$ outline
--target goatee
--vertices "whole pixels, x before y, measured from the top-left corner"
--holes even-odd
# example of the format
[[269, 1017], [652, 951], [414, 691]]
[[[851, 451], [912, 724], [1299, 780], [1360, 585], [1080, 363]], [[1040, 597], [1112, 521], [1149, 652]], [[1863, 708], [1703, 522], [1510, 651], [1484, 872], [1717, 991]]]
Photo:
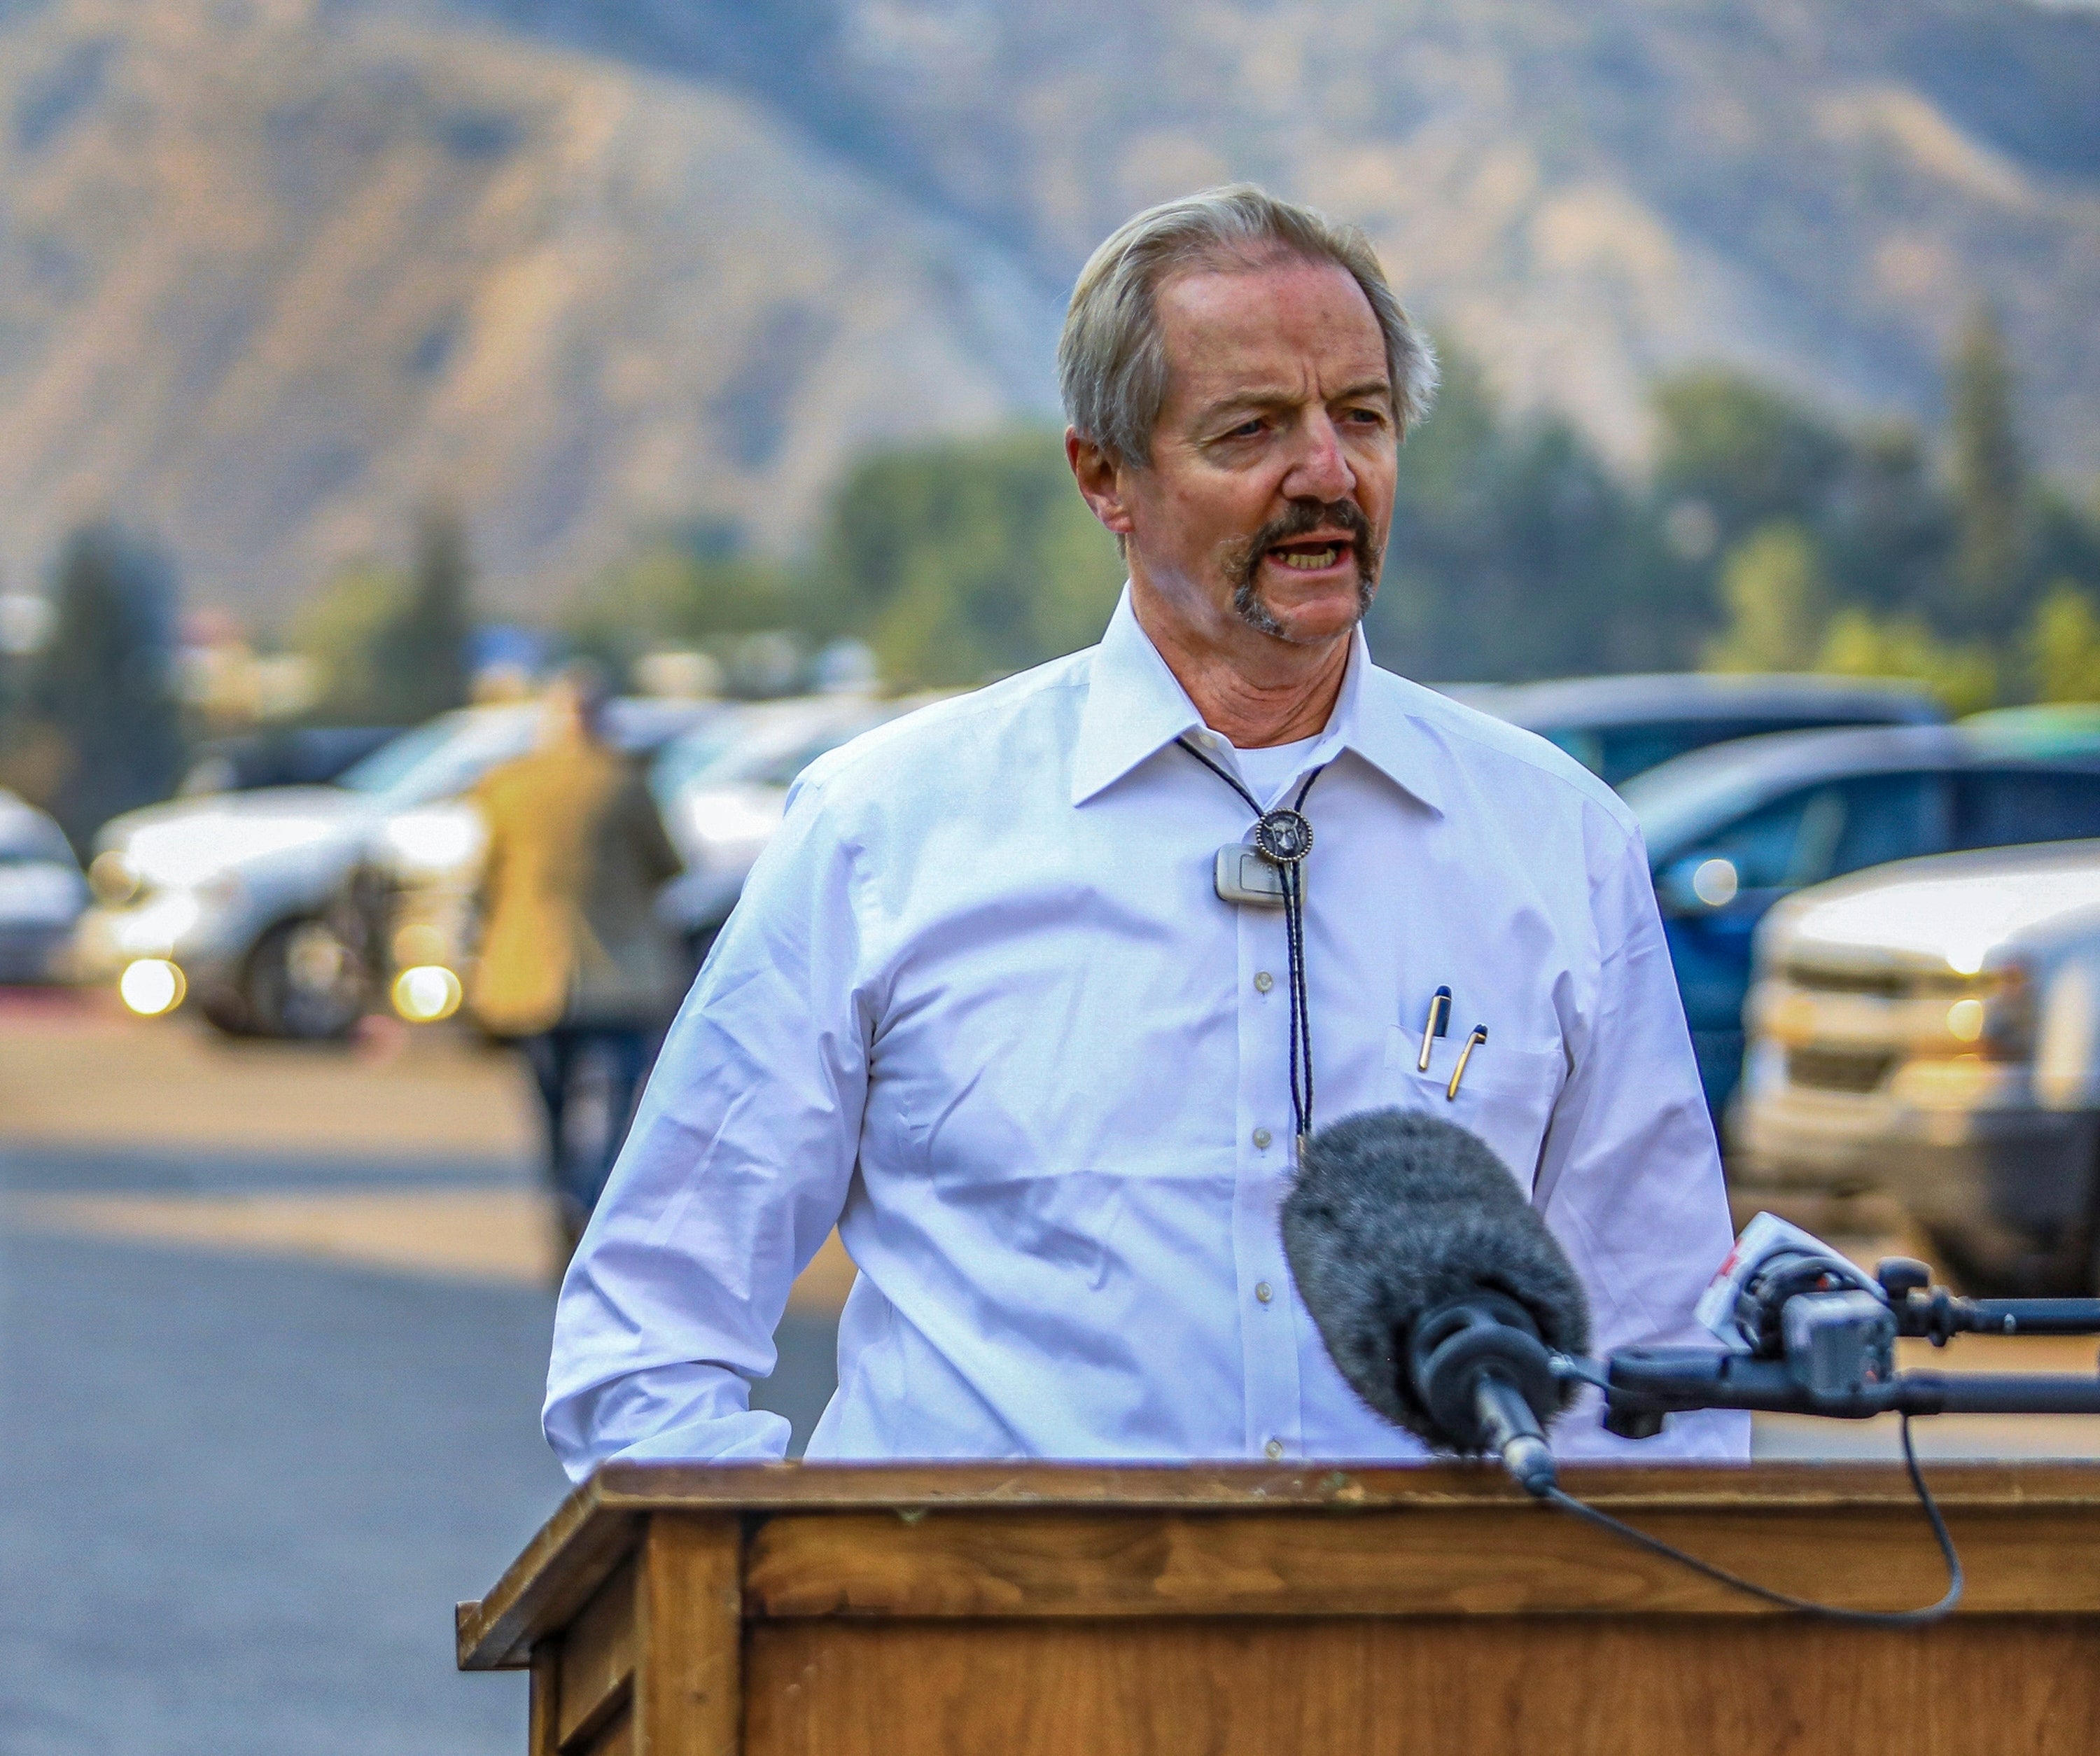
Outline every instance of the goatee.
[[1358, 618], [1366, 612], [1375, 593], [1379, 563], [1370, 520], [1352, 500], [1328, 504], [1309, 499], [1292, 501], [1288, 511], [1242, 542], [1233, 545], [1226, 557], [1227, 573], [1233, 585], [1234, 611], [1249, 627], [1273, 638], [1287, 638], [1285, 629], [1261, 600], [1259, 586], [1260, 567], [1268, 551], [1278, 545], [1326, 529], [1341, 528], [1350, 535], [1357, 573]]

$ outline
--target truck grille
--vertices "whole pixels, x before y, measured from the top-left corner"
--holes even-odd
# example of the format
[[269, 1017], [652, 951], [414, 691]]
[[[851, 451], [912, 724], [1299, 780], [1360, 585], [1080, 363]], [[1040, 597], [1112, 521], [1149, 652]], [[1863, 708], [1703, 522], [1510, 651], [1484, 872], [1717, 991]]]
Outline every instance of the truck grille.
[[1917, 984], [1916, 978], [1905, 972], [1849, 970], [1798, 964], [1788, 965], [1785, 973], [1790, 984], [1812, 991], [1869, 995], [1893, 999], [1903, 999]]
[[1790, 1050], [1787, 1058], [1788, 1081], [1796, 1086], [1859, 1094], [1875, 1091], [1890, 1071], [1897, 1058], [1894, 1054], [1873, 1051], [1859, 1052], [1809, 1048]]

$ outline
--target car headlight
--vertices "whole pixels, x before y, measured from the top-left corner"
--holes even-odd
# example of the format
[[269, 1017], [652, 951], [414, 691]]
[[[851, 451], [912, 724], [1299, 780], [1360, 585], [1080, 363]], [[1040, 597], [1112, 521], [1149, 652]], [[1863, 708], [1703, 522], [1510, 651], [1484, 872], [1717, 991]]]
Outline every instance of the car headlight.
[[2025, 968], [2010, 963], [1971, 978], [1968, 992], [1925, 997], [1917, 1004], [1921, 1030], [1909, 1046], [1913, 1057], [1976, 1057], [2000, 1061], [2023, 1060], [2032, 1053], [2034, 1037], [2034, 998]]
[[449, 805], [401, 813], [386, 821], [381, 838], [388, 863], [397, 872], [407, 876], [439, 876], [466, 871], [479, 859], [486, 835], [480, 818], [470, 806]]
[[113, 848], [97, 854], [89, 866], [87, 877], [96, 901], [107, 907], [119, 907], [136, 898], [143, 886], [142, 876], [126, 854]]
[[119, 919], [115, 937], [120, 948], [138, 958], [165, 959], [170, 956], [183, 938], [195, 928], [204, 912], [198, 896], [185, 890], [161, 893]]

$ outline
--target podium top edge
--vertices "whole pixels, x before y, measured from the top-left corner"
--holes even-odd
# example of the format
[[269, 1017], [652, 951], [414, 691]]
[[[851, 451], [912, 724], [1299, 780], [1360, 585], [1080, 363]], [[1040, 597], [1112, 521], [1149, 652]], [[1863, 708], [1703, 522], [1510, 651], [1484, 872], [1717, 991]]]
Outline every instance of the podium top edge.
[[[484, 1599], [457, 1607], [457, 1660], [462, 1669], [506, 1668], [526, 1663], [532, 1643], [624, 1560], [651, 1517], [950, 1514], [1257, 1517], [1284, 1514], [1445, 1516], [1523, 1509], [1531, 1502], [1496, 1467], [1477, 1463], [1402, 1467], [1198, 1465], [1169, 1466], [921, 1462], [866, 1463], [607, 1464], [570, 1494]], [[1562, 1485], [1581, 1499], [1625, 1515], [1674, 1511], [1713, 1512], [1916, 1507], [1912, 1488], [1898, 1464], [1788, 1463], [1563, 1466]], [[1930, 1463], [1926, 1471], [1936, 1498], [1952, 1511], [2100, 1507], [2100, 1462]]]
[[[581, 1489], [606, 1510], [634, 1514], [679, 1511], [757, 1512], [1003, 1509], [1252, 1512], [1290, 1508], [1345, 1511], [1524, 1502], [1526, 1496], [1492, 1464], [1448, 1463], [1418, 1466], [1188, 1464], [1170, 1465], [887, 1462], [858, 1463], [607, 1463]], [[1570, 1493], [1595, 1503], [1626, 1507], [1705, 1507], [1731, 1503], [1844, 1505], [1914, 1502], [1915, 1495], [1900, 1465], [1874, 1463], [1673, 1463], [1650, 1464], [1564, 1463], [1560, 1480]], [[2100, 1462], [1951, 1462], [1927, 1465], [1936, 1496], [1952, 1504], [2100, 1504]]]

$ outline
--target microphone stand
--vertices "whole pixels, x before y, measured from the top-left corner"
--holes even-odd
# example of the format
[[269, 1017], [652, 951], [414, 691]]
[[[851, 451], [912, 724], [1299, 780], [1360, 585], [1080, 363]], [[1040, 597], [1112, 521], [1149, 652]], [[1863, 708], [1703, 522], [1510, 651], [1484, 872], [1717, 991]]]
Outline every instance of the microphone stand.
[[1886, 1306], [1876, 1313], [1869, 1295], [1810, 1295], [1793, 1300], [1809, 1319], [1776, 1357], [1681, 1346], [1623, 1349], [1596, 1363], [1555, 1357], [1555, 1375], [1593, 1383], [1604, 1393], [1606, 1430], [1630, 1439], [1654, 1436], [1668, 1414], [1720, 1408], [1862, 1420], [1886, 1414], [2100, 1414], [2100, 1375], [1951, 1373], [1894, 1368], [1894, 1338], [1925, 1339], [1940, 1348], [1956, 1334], [2069, 1336], [2100, 1335], [2100, 1299], [1967, 1299], [1931, 1286], [1926, 1265], [1905, 1259], [1886, 1259], [1876, 1269]]
[[1547, 1473], [1524, 1485], [1539, 1498], [1718, 1582], [1785, 1608], [1855, 1625], [1903, 1629], [1928, 1625], [1950, 1613], [1962, 1597], [1964, 1579], [1957, 1551], [1918, 1466], [1908, 1424], [1913, 1416], [1945, 1414], [2100, 1414], [2100, 1370], [2093, 1375], [1956, 1374], [1896, 1369], [1894, 1343], [1900, 1337], [1929, 1339], [1941, 1348], [1956, 1334], [2082, 1335], [2100, 1334], [2100, 1299], [1965, 1299], [1932, 1287], [1924, 1264], [1890, 1258], [1877, 1266], [1878, 1291], [1818, 1275], [1811, 1282], [1782, 1276], [1738, 1325], [1754, 1348], [1745, 1353], [1683, 1346], [1622, 1349], [1597, 1362], [1554, 1353], [1547, 1363], [1555, 1381], [1589, 1383], [1604, 1392], [1605, 1429], [1634, 1440], [1659, 1434], [1669, 1414], [1720, 1408], [1862, 1420], [1890, 1412], [1899, 1415], [1902, 1457], [1948, 1568], [1948, 1590], [1935, 1604], [1908, 1611], [1852, 1611], [1784, 1594], [1696, 1558], [1561, 1491]]
[[2090, 1378], [2069, 1374], [1948, 1374], [1932, 1370], [1895, 1371], [1884, 1378], [1826, 1388], [1804, 1382], [1792, 1361], [1762, 1359], [1691, 1347], [1621, 1349], [1600, 1363], [1556, 1360], [1556, 1374], [1595, 1383], [1605, 1396], [1605, 1428], [1623, 1438], [1654, 1437], [1668, 1414], [1727, 1409], [1862, 1420], [1886, 1414], [2100, 1414], [2100, 1374]]

